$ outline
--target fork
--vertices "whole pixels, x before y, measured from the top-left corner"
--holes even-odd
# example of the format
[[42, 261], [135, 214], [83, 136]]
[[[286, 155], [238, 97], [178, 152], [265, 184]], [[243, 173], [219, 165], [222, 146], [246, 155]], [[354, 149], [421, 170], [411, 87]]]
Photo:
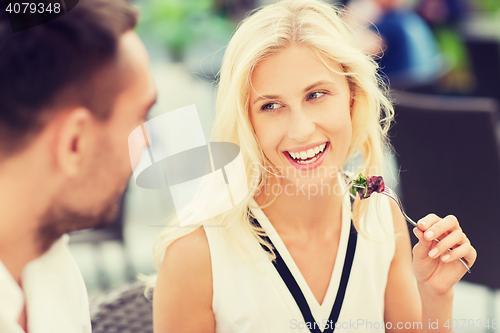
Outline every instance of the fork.
[[[402, 204], [399, 198], [394, 191], [386, 186], [385, 186], [384, 190], [380, 193], [385, 195], [394, 200], [397, 204], [400, 210], [407, 221], [409, 223], [420, 230], [421, 230], [418, 226], [416, 222], [411, 219], [405, 212], [403, 208]], [[464, 265], [468, 272], [469, 273], [471, 273], [470, 269], [466, 263], [462, 258], [459, 258], [459, 261]], [[365, 186], [361, 186], [353, 185], [354, 187], [363, 188]], [[441, 241], [438, 239], [434, 239], [434, 241], [439, 242]], [[449, 252], [452, 249], [448, 249]]]
[[[404, 210], [401, 202], [399, 198], [393, 190], [387, 187], [385, 187], [381, 194], [383, 194], [394, 200], [397, 204], [400, 210], [407, 221], [412, 225], [416, 227], [421, 230], [418, 226], [416, 222], [415, 222], [406, 214]], [[464, 265], [468, 272], [469, 273], [471, 273], [470, 269], [466, 263], [462, 258], [459, 258], [459, 261]], [[439, 242], [440, 240], [436, 238], [434, 241]], [[449, 252], [452, 249], [448, 249]]]

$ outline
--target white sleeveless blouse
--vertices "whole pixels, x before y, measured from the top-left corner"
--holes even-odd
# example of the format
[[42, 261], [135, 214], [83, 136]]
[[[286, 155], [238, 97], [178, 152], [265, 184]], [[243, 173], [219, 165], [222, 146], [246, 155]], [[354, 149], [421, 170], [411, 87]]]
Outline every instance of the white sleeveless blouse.
[[[365, 228], [368, 234], [378, 239], [367, 238], [362, 233], [358, 233], [354, 258], [341, 310], [337, 322], [328, 321], [338, 290], [342, 273], [351, 224], [351, 212], [349, 196], [347, 192], [343, 200], [341, 236], [334, 266], [327, 292], [321, 305], [317, 301], [281, 239], [262, 210], [257, 208], [251, 208], [252, 212], [267, 233], [297, 282], [321, 331], [335, 324], [335, 332], [385, 332], [384, 319], [384, 298], [389, 268], [395, 252], [394, 230], [391, 209], [387, 197], [374, 193], [370, 199]], [[234, 253], [217, 227], [204, 226], [210, 249], [213, 281], [213, 298], [212, 303], [216, 324], [216, 333], [274, 333], [289, 332], [310, 333], [309, 326], [315, 323], [306, 323], [295, 300], [273, 264], [268, 258], [259, 243], [255, 240], [255, 247], [251, 254], [256, 261], [251, 265]], [[253, 199], [251, 206], [258, 206]]]

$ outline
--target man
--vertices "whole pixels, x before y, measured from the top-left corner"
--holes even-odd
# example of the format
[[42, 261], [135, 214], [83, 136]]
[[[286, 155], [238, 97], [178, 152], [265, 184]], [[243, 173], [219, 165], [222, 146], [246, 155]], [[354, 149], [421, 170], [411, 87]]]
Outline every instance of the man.
[[118, 201], [132, 172], [128, 148], [128, 137], [132, 130], [143, 123], [147, 113], [156, 100], [156, 91], [150, 74], [147, 52], [133, 29], [136, 25], [137, 13], [125, 0], [84, 0], [66, 14], [52, 21], [18, 33], [13, 33], [5, 13], [0, 13], [0, 333], [31, 332], [91, 333], [87, 295], [83, 279], [67, 249], [68, 232], [100, 225], [112, 221], [118, 206]]

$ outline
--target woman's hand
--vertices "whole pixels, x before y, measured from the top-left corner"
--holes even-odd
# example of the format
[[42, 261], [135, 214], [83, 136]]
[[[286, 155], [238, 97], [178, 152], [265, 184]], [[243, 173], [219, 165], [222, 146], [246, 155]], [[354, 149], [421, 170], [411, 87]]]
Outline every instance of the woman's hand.
[[[470, 242], [460, 227], [459, 223], [455, 216], [449, 215], [442, 219], [434, 214], [430, 214], [418, 221], [418, 228], [414, 228], [414, 232], [419, 241], [413, 248], [413, 265], [416, 278], [418, 283], [423, 285], [432, 292], [438, 294], [444, 294], [451, 290], [454, 284], [458, 282], [467, 271], [463, 264], [457, 259], [462, 258], [470, 268], [475, 262], [477, 255], [476, 250], [471, 246]], [[433, 239], [438, 239], [441, 241], [437, 242]]]

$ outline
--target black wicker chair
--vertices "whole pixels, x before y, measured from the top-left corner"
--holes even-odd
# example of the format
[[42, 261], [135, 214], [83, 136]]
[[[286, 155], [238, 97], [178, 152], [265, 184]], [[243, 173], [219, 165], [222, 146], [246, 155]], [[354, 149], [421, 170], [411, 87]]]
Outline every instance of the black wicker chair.
[[144, 296], [145, 284], [140, 281], [130, 283], [104, 293], [92, 301], [90, 305], [92, 328], [93, 333], [153, 333], [152, 312], [152, 301]]

